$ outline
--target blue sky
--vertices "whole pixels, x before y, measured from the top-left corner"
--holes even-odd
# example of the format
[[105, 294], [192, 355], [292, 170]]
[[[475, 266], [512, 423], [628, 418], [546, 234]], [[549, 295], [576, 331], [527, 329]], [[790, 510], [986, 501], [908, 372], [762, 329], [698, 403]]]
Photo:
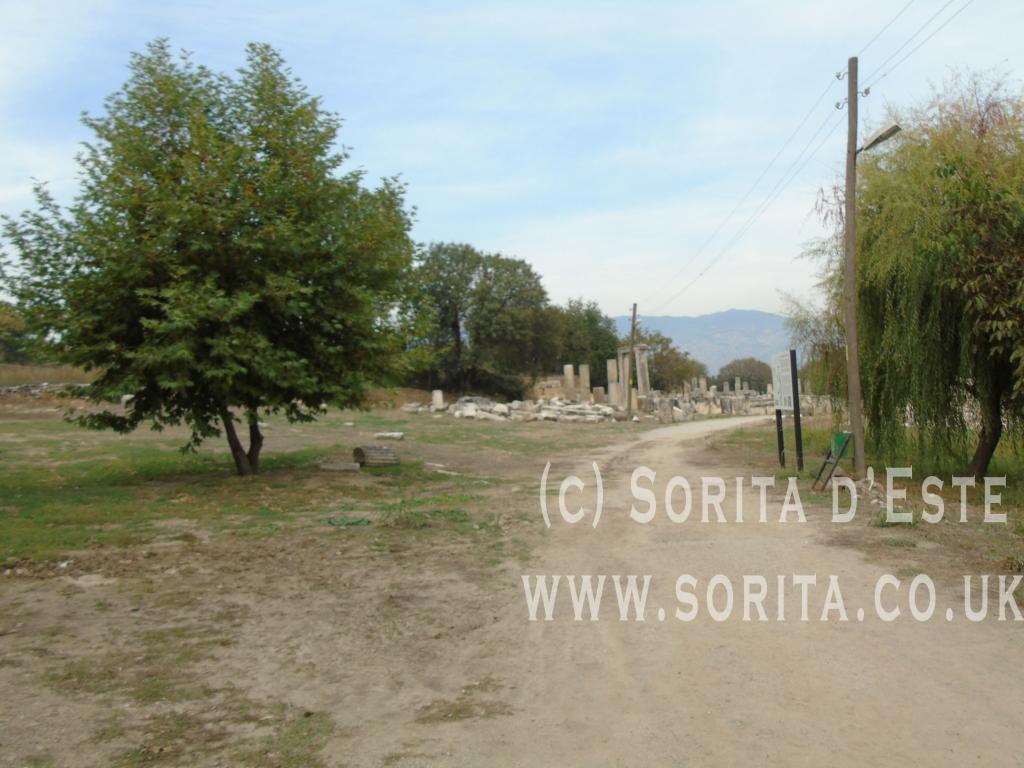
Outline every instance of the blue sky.
[[[267, 3], [223, 1], [214, 3], [0, 2], [0, 213], [14, 213], [30, 205], [31, 178], [44, 179], [65, 201], [74, 193], [76, 144], [89, 137], [78, 121], [81, 110], [101, 111], [103, 98], [124, 81], [129, 52], [162, 35], [211, 67], [230, 71], [241, 64], [246, 41], [268, 41], [282, 51], [293, 70], [345, 120], [341, 141], [352, 149], [350, 162], [374, 177], [401, 174], [417, 211], [416, 240], [455, 240], [526, 259], [540, 272], [554, 301], [580, 296], [596, 299], [608, 314], [623, 314], [638, 300], [641, 314], [700, 314], [734, 307], [779, 310], [781, 290], [809, 296], [814, 270], [797, 256], [802, 243], [820, 233], [812, 211], [817, 190], [842, 172], [845, 119], [832, 106], [846, 91], [832, 76], [907, 4], [866, 0], [855, 5], [835, 2], [566, 2], [562, 3], [316, 2]], [[1018, 0], [977, 0], [877, 85], [861, 107], [862, 136], [881, 122], [886, 104], [920, 103], [953, 67], [1000, 70], [1016, 80], [1024, 70], [1024, 4]], [[915, 0], [861, 57], [862, 81], [947, 1]], [[822, 125], [811, 158], [738, 243], [729, 242]], [[832, 85], [801, 131], [731, 221], [722, 223], [831, 81]], [[955, 0], [902, 53], [907, 52], [966, 2]], [[698, 249], [721, 227], [720, 233], [703, 252]], [[718, 253], [721, 258], [692, 284]]]

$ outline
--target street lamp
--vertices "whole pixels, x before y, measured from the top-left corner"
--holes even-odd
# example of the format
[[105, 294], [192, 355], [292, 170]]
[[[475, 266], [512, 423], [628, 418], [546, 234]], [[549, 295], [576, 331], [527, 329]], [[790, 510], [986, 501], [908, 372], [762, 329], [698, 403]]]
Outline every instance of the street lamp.
[[891, 138], [902, 130], [901, 126], [895, 122], [891, 122], [878, 130], [869, 137], [863, 146], [857, 149], [857, 154], [867, 151], [877, 146]]

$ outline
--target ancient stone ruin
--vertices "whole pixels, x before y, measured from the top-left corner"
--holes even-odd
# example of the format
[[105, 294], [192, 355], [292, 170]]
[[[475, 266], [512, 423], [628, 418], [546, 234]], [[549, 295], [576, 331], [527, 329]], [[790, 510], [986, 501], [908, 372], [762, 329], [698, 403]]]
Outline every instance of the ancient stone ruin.
[[[771, 385], [763, 392], [752, 390], [747, 382], [736, 377], [731, 387], [728, 381], [722, 382], [720, 392], [716, 386], [709, 387], [705, 377], [695, 378], [684, 384], [681, 392], [666, 393], [650, 388], [649, 347], [637, 344], [631, 357], [629, 347], [619, 348], [617, 358], [606, 360], [607, 387], [591, 387], [589, 364], [564, 364], [562, 377], [540, 380], [534, 386], [532, 399], [500, 403], [486, 397], [470, 396], [460, 397], [455, 403], [446, 404], [442, 390], [433, 390], [431, 405], [408, 403], [403, 409], [413, 413], [428, 412], [462, 418], [493, 421], [547, 421], [592, 423], [625, 419], [630, 397], [635, 420], [646, 419], [666, 423], [680, 422], [720, 415], [773, 415], [775, 408]], [[806, 394], [801, 390], [801, 411], [806, 415], [832, 411], [828, 398]], [[626, 387], [634, 378], [634, 364], [636, 387]]]

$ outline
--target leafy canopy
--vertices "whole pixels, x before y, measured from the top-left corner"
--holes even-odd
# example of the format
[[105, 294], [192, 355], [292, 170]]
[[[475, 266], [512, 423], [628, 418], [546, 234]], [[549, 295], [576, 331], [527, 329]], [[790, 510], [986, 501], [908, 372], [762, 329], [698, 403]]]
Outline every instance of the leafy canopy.
[[763, 392], [772, 381], [772, 369], [767, 363], [752, 357], [735, 359], [727, 363], [720, 369], [717, 377], [719, 384], [726, 382], [733, 384], [736, 377], [746, 382], [752, 389]]
[[246, 467], [231, 444], [239, 472], [254, 471], [260, 443], [257, 410], [283, 411], [290, 420], [312, 420], [324, 404], [356, 405], [372, 382], [386, 381], [395, 371], [399, 337], [395, 310], [402, 298], [400, 279], [411, 262], [412, 249], [402, 187], [392, 180], [366, 190], [360, 172], [340, 172], [347, 155], [334, 149], [340, 122], [293, 76], [278, 53], [265, 44], [249, 45], [245, 65], [233, 78], [194, 64], [188, 55], [173, 56], [167, 42], [160, 39], [132, 57], [128, 82], [105, 101], [105, 114], [82, 118], [95, 136], [78, 157], [82, 189], [64, 211], [42, 186], [37, 189], [38, 209], [5, 223], [5, 232], [20, 260], [8, 270], [10, 289], [34, 330], [54, 341], [62, 361], [99, 372], [82, 394], [98, 404], [134, 395], [126, 411], [108, 409], [78, 418], [86, 426], [131, 430], [145, 421], [156, 427], [184, 422], [191, 428], [190, 447], [219, 432], [218, 421], [233, 439], [233, 408], [246, 412], [256, 455]]
[[858, 272], [865, 401], [873, 436], [880, 445], [895, 449], [905, 436], [904, 424], [909, 414], [916, 425], [920, 451], [936, 454], [961, 454], [971, 433], [978, 430], [978, 445], [968, 470], [983, 475], [1005, 425], [1020, 428], [1024, 390], [1024, 98], [998, 84], [976, 77], [956, 79], [927, 107], [896, 116], [904, 130], [885, 152], [861, 158], [858, 194]]
[[[706, 365], [695, 359], [687, 352], [676, 347], [671, 339], [658, 331], [637, 327], [637, 343], [649, 345], [649, 369], [652, 388], [668, 392], [682, 392], [685, 383], [694, 378], [706, 377], [708, 373]], [[621, 345], [628, 346], [630, 338], [628, 334], [621, 339]]]

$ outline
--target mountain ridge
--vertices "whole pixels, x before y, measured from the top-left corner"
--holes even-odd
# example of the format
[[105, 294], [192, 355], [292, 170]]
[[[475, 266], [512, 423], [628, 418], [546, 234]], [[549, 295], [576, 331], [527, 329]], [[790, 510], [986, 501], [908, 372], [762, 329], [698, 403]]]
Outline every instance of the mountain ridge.
[[[724, 311], [695, 316], [641, 316], [637, 322], [645, 329], [657, 331], [670, 338], [676, 346], [707, 365], [710, 374], [714, 374], [729, 361], [739, 358], [752, 357], [769, 363], [773, 354], [789, 349], [790, 343], [784, 316], [759, 310], [730, 309]], [[618, 316], [613, 318], [617, 332], [622, 336], [628, 334], [630, 321], [629, 316]]]

